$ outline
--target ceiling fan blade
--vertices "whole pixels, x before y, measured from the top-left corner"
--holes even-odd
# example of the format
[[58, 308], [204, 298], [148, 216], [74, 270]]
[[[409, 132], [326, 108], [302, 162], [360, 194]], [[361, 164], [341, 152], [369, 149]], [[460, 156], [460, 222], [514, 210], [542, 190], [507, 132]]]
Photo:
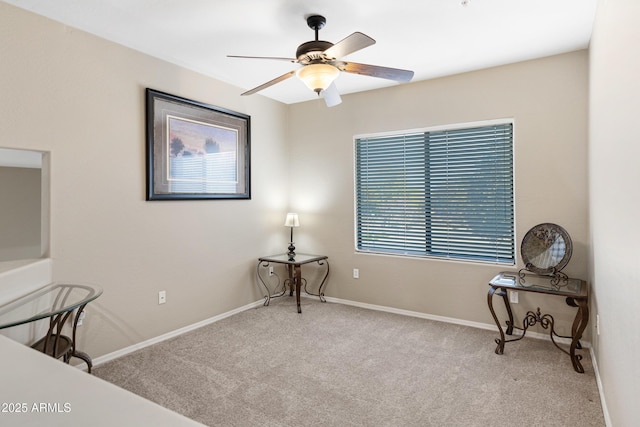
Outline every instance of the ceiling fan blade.
[[298, 60], [293, 58], [277, 57], [252, 56], [245, 56], [231, 55], [227, 55], [227, 57], [232, 58], [254, 59], [260, 59], [277, 60], [286, 61], [294, 63], [298, 62]]
[[354, 32], [354, 33], [343, 39], [324, 51], [325, 55], [331, 58], [338, 59], [376, 43], [374, 39], [360, 32]]
[[392, 68], [379, 66], [348, 62], [339, 62], [334, 64], [341, 70], [350, 73], [382, 78], [402, 82], [408, 82], [413, 78], [414, 72], [407, 70]]
[[242, 96], [249, 95], [253, 94], [285, 80], [291, 77], [295, 74], [296, 70], [293, 70], [274, 79], [255, 88], [245, 92], [241, 94]]
[[333, 82], [327, 88], [321, 92], [327, 106], [328, 107], [332, 107], [337, 105], [341, 103], [342, 101], [336, 86]]

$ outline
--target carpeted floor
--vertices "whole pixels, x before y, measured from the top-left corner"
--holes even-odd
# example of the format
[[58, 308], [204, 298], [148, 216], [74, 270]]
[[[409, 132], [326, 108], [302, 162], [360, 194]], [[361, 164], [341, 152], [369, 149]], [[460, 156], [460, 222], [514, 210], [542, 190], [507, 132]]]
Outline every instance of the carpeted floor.
[[526, 338], [516, 343], [507, 343], [503, 356], [494, 353], [497, 331], [489, 331], [330, 303], [320, 303], [317, 299], [303, 298], [302, 314], [296, 314], [295, 298], [273, 299], [270, 306], [252, 309], [96, 367], [95, 375], [209, 426], [415, 426], [605, 426], [592, 364], [587, 350], [582, 350], [585, 374], [575, 373], [568, 356], [546, 341]]

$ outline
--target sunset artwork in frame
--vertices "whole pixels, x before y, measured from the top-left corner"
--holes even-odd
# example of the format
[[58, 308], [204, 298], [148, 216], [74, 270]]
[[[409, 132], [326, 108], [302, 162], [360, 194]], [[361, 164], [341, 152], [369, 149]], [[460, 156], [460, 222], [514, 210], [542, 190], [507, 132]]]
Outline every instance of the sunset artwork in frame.
[[146, 98], [147, 200], [242, 199], [250, 199], [250, 116], [146, 88]]

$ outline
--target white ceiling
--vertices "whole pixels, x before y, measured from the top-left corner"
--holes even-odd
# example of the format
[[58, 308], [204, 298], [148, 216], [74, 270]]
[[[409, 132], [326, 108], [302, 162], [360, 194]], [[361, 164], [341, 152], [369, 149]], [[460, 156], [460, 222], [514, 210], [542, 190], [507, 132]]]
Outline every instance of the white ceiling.
[[[226, 58], [228, 54], [254, 56], [295, 57], [296, 46], [315, 37], [306, 23], [306, 16], [319, 13], [327, 18], [327, 24], [320, 32], [320, 39], [335, 43], [358, 30], [377, 40], [376, 44], [344, 58], [349, 61], [413, 70], [417, 81], [588, 48], [598, 0], [265, 0], [2, 0], [14, 5], [145, 53], [196, 71], [247, 90], [264, 83], [300, 66], [284, 61]], [[317, 95], [293, 77], [259, 93], [288, 104], [314, 99]], [[340, 93], [344, 94], [399, 84], [378, 78], [342, 73], [335, 83]]]

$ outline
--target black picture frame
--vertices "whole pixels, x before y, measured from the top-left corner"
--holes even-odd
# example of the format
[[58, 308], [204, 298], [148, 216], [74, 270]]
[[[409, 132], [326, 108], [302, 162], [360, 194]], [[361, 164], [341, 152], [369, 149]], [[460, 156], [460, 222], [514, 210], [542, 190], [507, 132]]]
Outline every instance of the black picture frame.
[[146, 200], [250, 199], [250, 116], [240, 113], [147, 88], [146, 95]]

